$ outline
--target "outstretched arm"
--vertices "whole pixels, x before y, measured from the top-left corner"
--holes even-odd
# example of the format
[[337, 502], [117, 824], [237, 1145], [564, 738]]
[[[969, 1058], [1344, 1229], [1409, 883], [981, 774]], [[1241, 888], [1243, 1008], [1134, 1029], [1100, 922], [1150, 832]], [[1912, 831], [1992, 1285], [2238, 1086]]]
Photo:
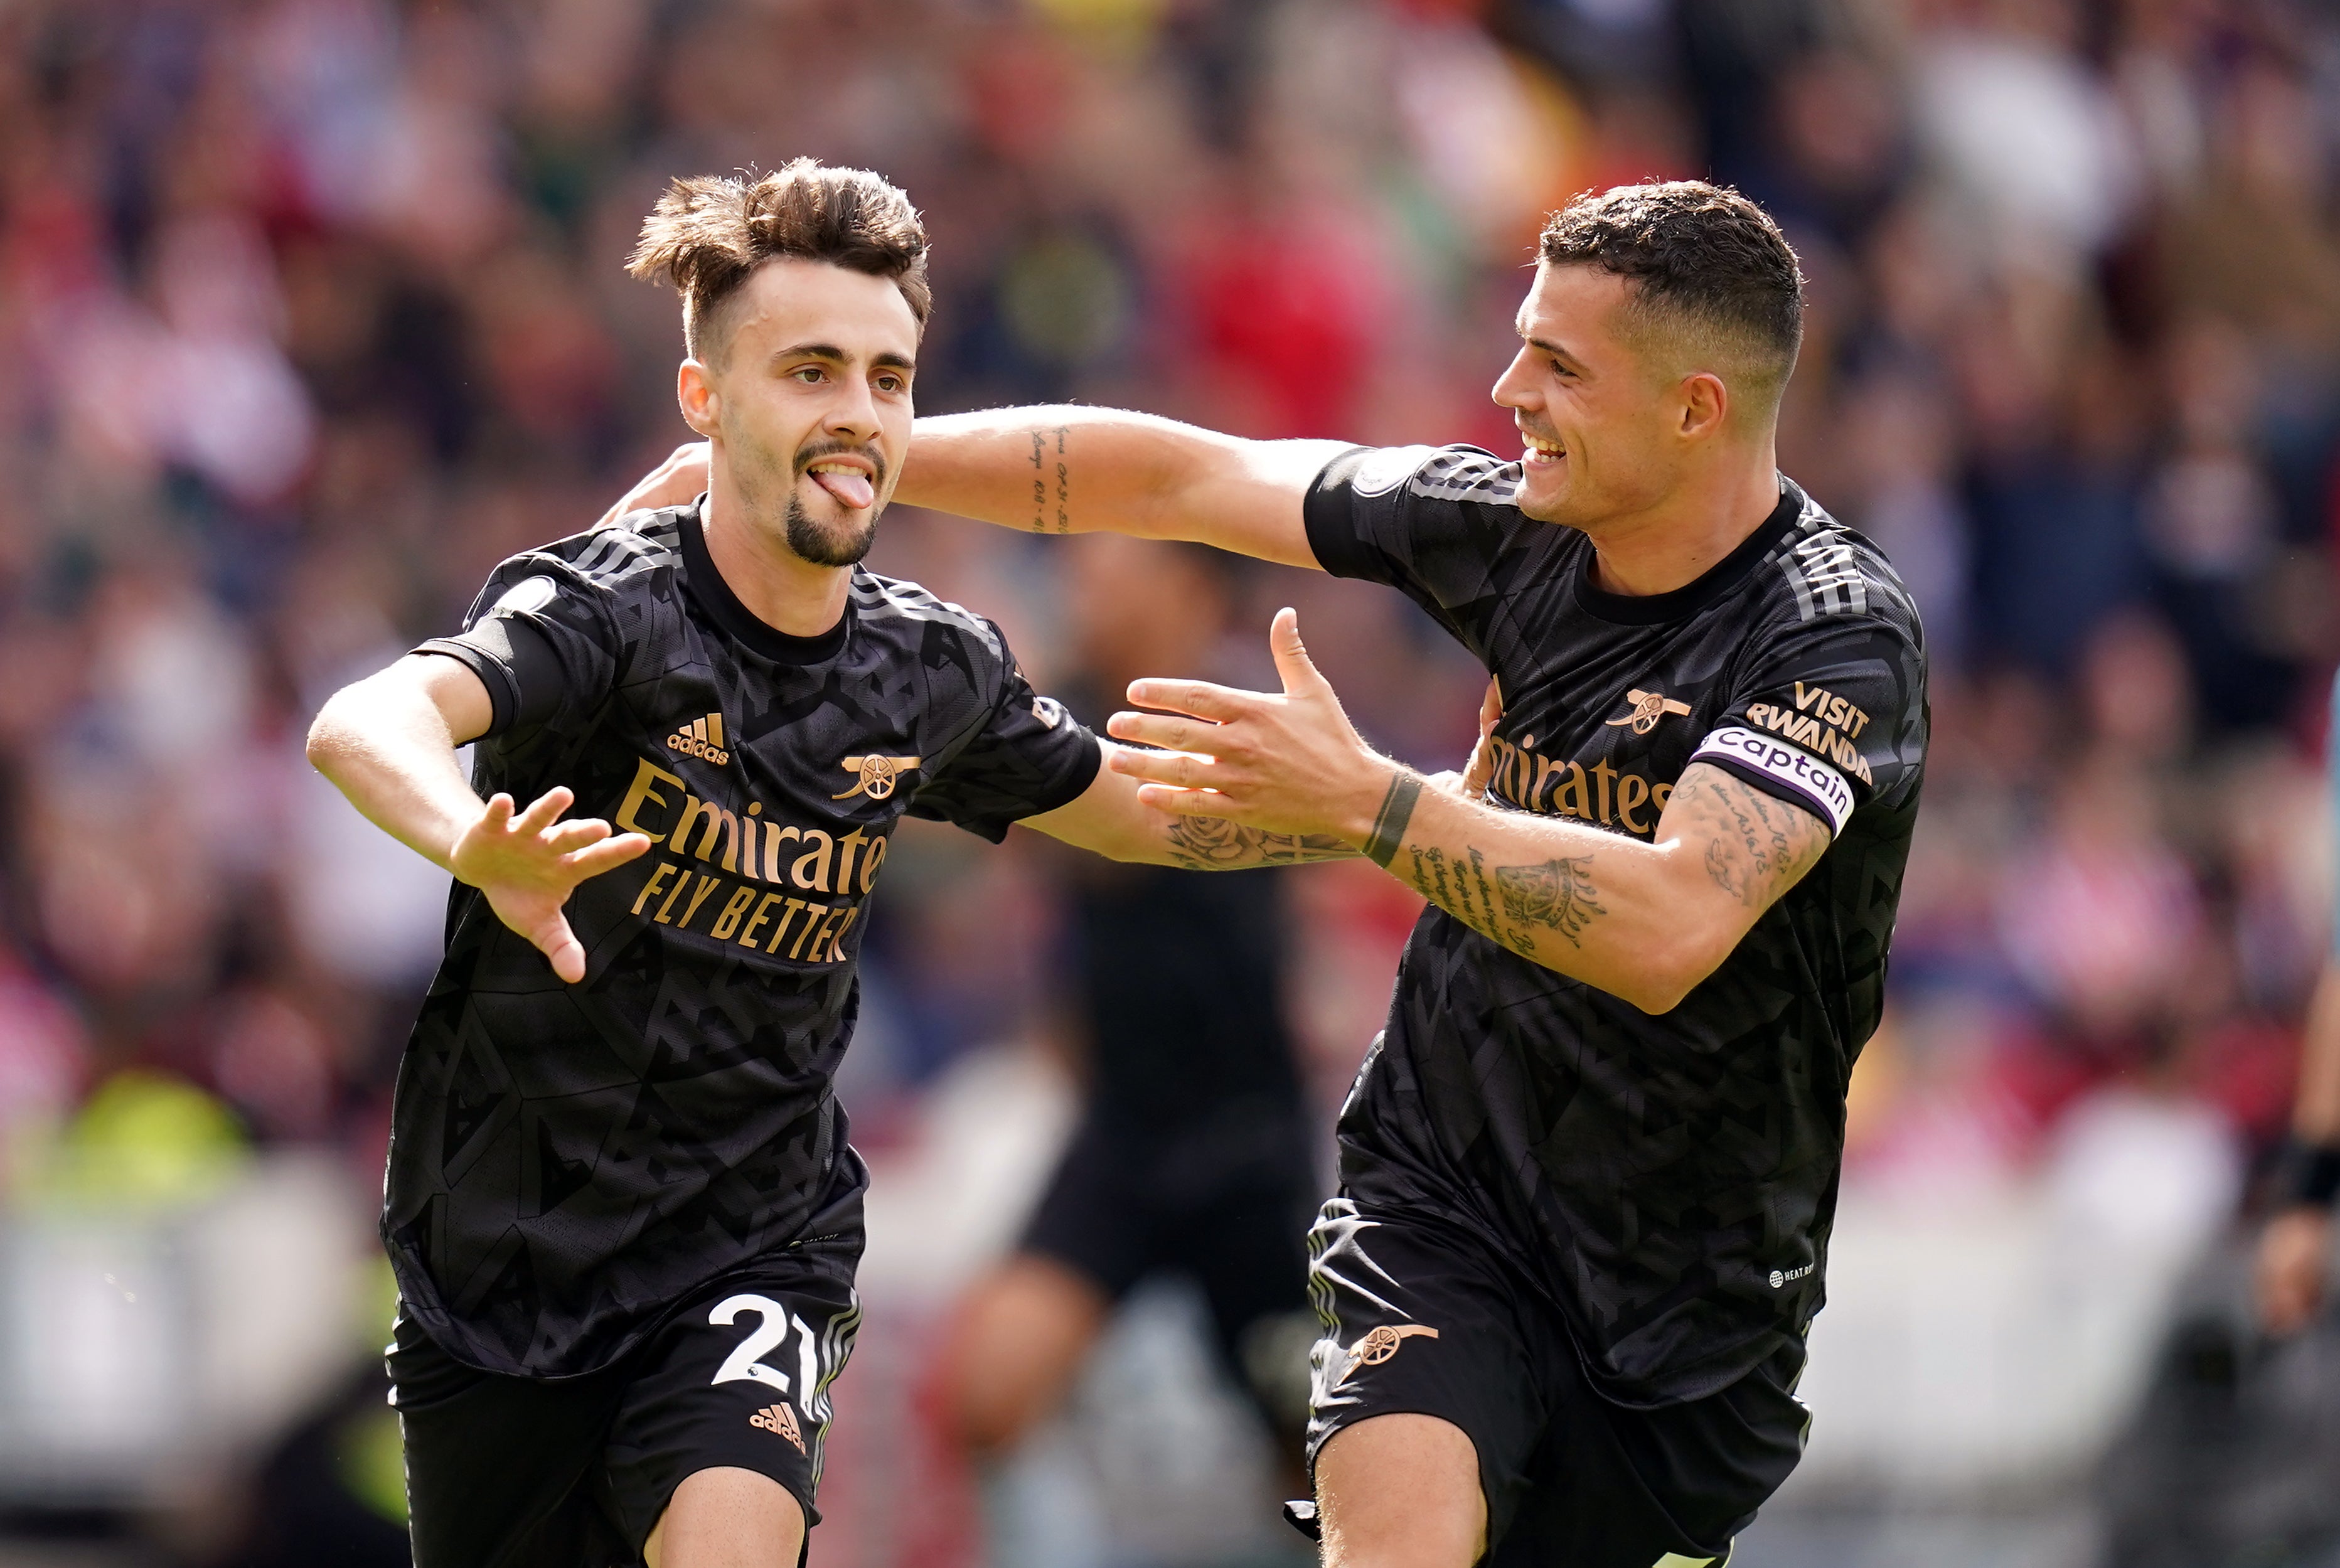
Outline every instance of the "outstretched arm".
[[1251, 442], [1146, 414], [1071, 405], [997, 410], [919, 420], [897, 499], [1024, 531], [1053, 534], [1101, 531], [1202, 543], [1283, 564], [1318, 568], [1307, 538], [1301, 507], [1313, 479], [1346, 443], [1323, 441]]
[[1438, 788], [1366, 748], [1303, 649], [1292, 610], [1278, 613], [1270, 638], [1285, 689], [1282, 695], [1248, 693], [1197, 682], [1147, 680], [1132, 684], [1131, 700], [1170, 714], [1117, 713], [1108, 727], [1115, 736], [1165, 749], [1115, 751], [1106, 766], [1146, 781], [1140, 799], [1162, 811], [1215, 814], [1252, 828], [1353, 845], [1468, 925], [1539, 964], [1610, 992], [1652, 1014], [1668, 1011], [1724, 961], [1764, 912], [1818, 861], [1830, 840], [1825, 823], [1707, 763], [1686, 769], [1647, 844], [1562, 819], [1501, 809]]
[[1141, 796], [1141, 780], [1113, 767], [1113, 756], [1126, 749], [1106, 742], [1106, 760], [1086, 792], [1062, 808], [1026, 819], [1023, 824], [1064, 842], [1119, 861], [1171, 866], [1197, 870], [1222, 870], [1354, 858], [1358, 849], [1331, 836], [1280, 833], [1208, 817], [1174, 812], [1147, 804]]
[[561, 910], [578, 883], [635, 858], [650, 847], [643, 834], [613, 835], [609, 823], [596, 819], [558, 820], [574, 799], [569, 789], [556, 788], [520, 812], [508, 794], [481, 802], [457, 764], [455, 749], [488, 731], [492, 711], [490, 695], [476, 673], [451, 658], [418, 653], [336, 693], [322, 709], [307, 737], [308, 759], [373, 823], [469, 885], [480, 888], [504, 923], [542, 950], [561, 979], [573, 983], [585, 977], [585, 956]]
[[1649, 844], [1561, 819], [1529, 815], [1435, 794], [1400, 769], [1391, 779], [1367, 854], [1465, 924], [1539, 964], [1610, 991], [1653, 1015], [1669, 1011], [1722, 963], [1763, 913], [1817, 862], [1831, 837], [1820, 819], [1710, 764], [1692, 764], [1673, 790]]
[[[1050, 534], [1103, 531], [1202, 543], [1278, 563], [1318, 569], [1306, 532], [1301, 506], [1314, 477], [1347, 443], [1325, 441], [1261, 442], [1232, 437], [1153, 415], [1077, 406], [1046, 405], [919, 419], [894, 500], [1028, 531]], [[630, 511], [687, 502], [706, 487], [706, 444], [680, 446], [603, 517], [605, 524]]]
[[[1024, 819], [1026, 825], [1072, 845], [1117, 860], [1175, 866], [1192, 870], [1224, 870], [1356, 858], [1362, 850], [1331, 835], [1296, 835], [1276, 832], [1211, 816], [1177, 813], [1146, 803], [1142, 779], [1112, 765], [1114, 754], [1128, 749], [1106, 741], [1106, 763], [1084, 795], [1057, 810]], [[1480, 710], [1480, 736], [1462, 770], [1434, 775], [1423, 781], [1429, 789], [1464, 799], [1477, 799], [1487, 786], [1494, 759], [1489, 739], [1502, 710], [1499, 689], [1491, 681]]]

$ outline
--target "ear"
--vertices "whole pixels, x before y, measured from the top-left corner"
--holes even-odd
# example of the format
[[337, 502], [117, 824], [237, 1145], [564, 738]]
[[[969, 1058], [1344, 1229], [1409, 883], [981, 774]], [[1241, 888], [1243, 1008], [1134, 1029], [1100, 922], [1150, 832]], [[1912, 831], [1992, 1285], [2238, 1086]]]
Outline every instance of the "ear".
[[705, 366], [695, 359], [686, 359], [679, 366], [678, 373], [678, 400], [685, 422], [700, 436], [714, 436], [719, 419], [719, 396]]
[[1702, 440], [1720, 433], [1727, 421], [1730, 410], [1730, 393], [1724, 382], [1714, 373], [1701, 371], [1684, 379], [1680, 388], [1681, 412], [1679, 433], [1687, 440]]

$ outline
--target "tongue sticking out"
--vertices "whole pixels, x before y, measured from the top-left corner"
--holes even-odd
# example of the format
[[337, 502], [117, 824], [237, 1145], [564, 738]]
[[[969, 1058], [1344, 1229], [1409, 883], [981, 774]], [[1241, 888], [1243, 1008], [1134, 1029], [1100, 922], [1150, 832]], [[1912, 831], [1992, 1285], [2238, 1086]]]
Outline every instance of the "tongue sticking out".
[[826, 491], [845, 505], [858, 510], [869, 508], [874, 502], [874, 490], [868, 477], [858, 472], [829, 471], [813, 471], [810, 477]]

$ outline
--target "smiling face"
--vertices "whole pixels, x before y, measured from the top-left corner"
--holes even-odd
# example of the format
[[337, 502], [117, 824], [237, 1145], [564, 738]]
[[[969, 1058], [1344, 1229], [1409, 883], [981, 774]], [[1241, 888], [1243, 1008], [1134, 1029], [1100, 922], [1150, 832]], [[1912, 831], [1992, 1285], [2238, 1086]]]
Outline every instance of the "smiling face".
[[1634, 285], [1623, 277], [1592, 266], [1542, 263], [1518, 316], [1522, 349], [1492, 389], [1493, 401], [1512, 410], [1524, 445], [1519, 505], [1528, 516], [1598, 533], [1603, 522], [1645, 512], [1680, 485], [1704, 418], [1719, 421], [1723, 410], [1700, 406], [1722, 397], [1721, 382], [1711, 374], [1684, 374], [1652, 343], [1647, 327], [1628, 315]]
[[702, 338], [711, 362], [685, 362], [679, 387], [686, 421], [713, 442], [713, 461], [726, 469], [750, 523], [814, 565], [843, 567], [861, 561], [873, 542], [878, 516], [894, 490], [912, 435], [912, 384], [920, 327], [900, 289], [892, 280], [826, 263], [784, 258], [767, 262], [714, 312]]

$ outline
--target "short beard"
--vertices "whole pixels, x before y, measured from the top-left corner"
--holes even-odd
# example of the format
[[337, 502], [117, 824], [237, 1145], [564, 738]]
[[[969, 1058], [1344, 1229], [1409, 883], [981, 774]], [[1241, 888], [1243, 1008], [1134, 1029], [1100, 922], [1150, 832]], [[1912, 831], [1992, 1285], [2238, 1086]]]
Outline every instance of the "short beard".
[[[805, 507], [796, 491], [796, 483], [809, 464], [832, 452], [857, 449], [841, 442], [827, 442], [800, 451], [784, 467], [748, 443], [733, 443], [734, 457], [755, 454], [735, 467], [735, 475], [751, 516], [770, 517], [769, 501], [776, 492], [785, 500], [779, 510], [789, 551], [809, 564], [832, 568], [852, 567], [863, 561], [873, 547], [878, 521], [885, 504], [882, 499], [876, 500], [858, 530], [848, 521], [843, 530], [821, 525]], [[882, 463], [872, 472], [873, 486], [883, 486]], [[849, 516], [851, 510], [838, 502], [838, 511]]]
[[883, 509], [882, 502], [872, 504], [868, 520], [857, 531], [841, 534], [818, 525], [791, 488], [785, 509], [786, 540], [792, 552], [809, 563], [822, 567], [839, 568], [855, 566], [863, 561], [873, 547], [878, 514]]

